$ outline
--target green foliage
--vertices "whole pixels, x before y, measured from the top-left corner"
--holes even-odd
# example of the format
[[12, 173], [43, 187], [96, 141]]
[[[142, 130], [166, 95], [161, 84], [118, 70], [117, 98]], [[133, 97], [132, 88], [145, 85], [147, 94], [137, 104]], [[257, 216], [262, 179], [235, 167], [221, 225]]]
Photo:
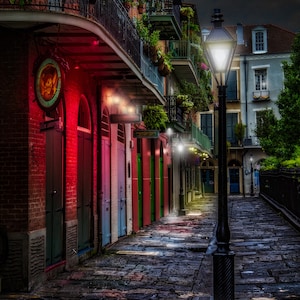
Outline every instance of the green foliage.
[[265, 111], [258, 123], [255, 131], [260, 141], [261, 145], [268, 155], [274, 156], [272, 163], [268, 164], [268, 168], [279, 166], [274, 163], [275, 159], [285, 167], [299, 167], [300, 155], [300, 33], [296, 35], [292, 48], [291, 63], [283, 62], [284, 76], [285, 78], [284, 87], [278, 98], [277, 104], [281, 117], [277, 120], [271, 110]]
[[235, 125], [234, 131], [235, 135], [240, 142], [242, 141], [245, 135], [245, 133], [246, 125], [241, 123], [241, 122]]
[[169, 121], [167, 114], [163, 106], [161, 105], [148, 105], [143, 111], [143, 121], [147, 129], [158, 130], [162, 131], [166, 129], [168, 121]]
[[19, 4], [17, 5], [24, 6], [26, 4], [30, 4], [32, 0], [18, 0], [20, 1], [14, 0], [9, 0], [10, 4], [14, 5], [15, 4]]
[[151, 24], [148, 22], [146, 13], [145, 15], [144, 13], [140, 19], [138, 18], [135, 19], [136, 28], [141, 38], [144, 42], [150, 46], [152, 46], [156, 47], [160, 38], [160, 31], [158, 30], [152, 30]]
[[186, 18], [190, 18], [194, 17], [194, 13], [195, 13], [193, 9], [190, 7], [181, 7], [180, 12], [182, 15], [188, 17]]
[[208, 107], [208, 106], [213, 100], [212, 96], [211, 89], [208, 83], [208, 78], [204, 72], [203, 70], [203, 76], [199, 78], [200, 82], [199, 86], [191, 82], [185, 81], [181, 81], [181, 85], [179, 88], [179, 94], [181, 94], [188, 95], [190, 100], [194, 103], [193, 111], [206, 111]]
[[264, 150], [268, 155], [275, 155], [276, 157], [276, 151], [280, 150], [279, 149], [279, 138], [277, 133], [278, 131], [278, 122], [273, 111], [274, 110], [266, 109], [265, 110], [260, 112], [259, 118], [257, 120], [257, 125], [255, 131], [256, 136], [260, 139], [260, 144]]
[[281, 164], [281, 160], [274, 156], [268, 156], [263, 162], [262, 160], [261, 166], [261, 170], [275, 170], [279, 168]]
[[300, 32], [296, 37], [292, 49], [293, 51], [291, 55], [291, 63], [284, 62], [283, 65], [284, 73], [285, 77], [284, 88], [279, 95], [277, 103], [279, 111], [281, 116], [278, 127], [279, 133], [281, 137], [282, 142], [285, 146], [287, 155], [290, 156], [293, 154], [296, 145], [300, 145], [300, 99]]
[[291, 159], [283, 161], [282, 164], [283, 167], [290, 168], [300, 168], [300, 146], [296, 146], [295, 149], [295, 150], [291, 158]]

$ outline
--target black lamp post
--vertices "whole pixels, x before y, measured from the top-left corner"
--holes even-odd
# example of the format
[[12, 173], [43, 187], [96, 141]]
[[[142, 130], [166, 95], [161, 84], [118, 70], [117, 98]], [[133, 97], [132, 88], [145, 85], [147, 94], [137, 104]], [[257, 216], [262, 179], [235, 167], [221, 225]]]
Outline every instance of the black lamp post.
[[250, 159], [250, 170], [251, 174], [250, 172], [251, 177], [250, 190], [250, 196], [254, 196], [253, 180], [253, 158], [251, 154]]
[[230, 299], [234, 300], [234, 253], [229, 249], [230, 231], [228, 223], [227, 181], [227, 156], [226, 133], [226, 87], [227, 79], [234, 54], [236, 43], [230, 34], [222, 27], [223, 17], [219, 9], [215, 9], [212, 18], [212, 22], [214, 27], [205, 40], [205, 51], [210, 67], [218, 86], [218, 98], [219, 102], [218, 109], [218, 180], [218, 220], [216, 232], [217, 248], [213, 255], [214, 295], [214, 300], [225, 300]]

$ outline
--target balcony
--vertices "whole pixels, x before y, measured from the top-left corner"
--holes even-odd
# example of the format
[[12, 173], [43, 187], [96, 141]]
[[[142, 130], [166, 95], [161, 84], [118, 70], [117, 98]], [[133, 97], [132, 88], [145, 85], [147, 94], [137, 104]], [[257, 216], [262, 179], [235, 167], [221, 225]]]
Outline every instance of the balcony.
[[184, 120], [184, 116], [183, 109], [179, 107], [176, 103], [176, 96], [166, 96], [167, 104], [167, 112], [169, 120], [172, 126], [175, 130], [179, 132], [183, 132], [185, 130], [186, 124]]
[[256, 102], [266, 101], [270, 101], [270, 91], [264, 90], [262, 91], [254, 91], [253, 94], [253, 101]]
[[180, 16], [180, 5], [173, 5], [173, 0], [150, 0], [148, 6], [149, 16], [149, 20], [152, 26], [152, 30], [160, 30], [160, 40], [176, 40], [180, 39], [181, 35]]
[[173, 71], [179, 80], [185, 80], [192, 83], [199, 84], [199, 78], [200, 76], [198, 64], [199, 60], [199, 45], [195, 45], [190, 42], [186, 40], [182, 40], [178, 41], [170, 41], [169, 43], [170, 51], [172, 55], [171, 61], [174, 68]]
[[130, 99], [150, 103], [157, 102], [165, 104], [163, 94], [162, 79], [156, 76], [153, 82], [152, 75], [144, 59], [141, 46], [142, 42], [135, 27], [121, 1], [117, 0], [103, 0], [99, 1], [77, 0], [56, 1], [52, 0], [27, 0], [21, 5], [19, 0], [12, 4], [7, 0], [0, 0], [0, 27], [25, 30], [32, 35], [40, 53], [46, 53], [53, 49], [69, 63], [70, 67], [75, 66], [84, 70], [94, 78], [100, 81], [113, 82], [118, 81], [119, 86]]
[[211, 152], [212, 146], [210, 141], [208, 137], [193, 123], [191, 125], [191, 131], [186, 131], [183, 133], [181, 133], [181, 137], [184, 144], [190, 147], [193, 147], [212, 156]]

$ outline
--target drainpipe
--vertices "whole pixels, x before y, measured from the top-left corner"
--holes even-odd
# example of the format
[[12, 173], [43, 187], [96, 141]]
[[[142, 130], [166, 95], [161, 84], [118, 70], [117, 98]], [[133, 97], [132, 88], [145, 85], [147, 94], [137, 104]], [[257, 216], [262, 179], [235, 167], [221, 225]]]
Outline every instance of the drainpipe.
[[246, 57], [245, 55], [243, 60], [244, 68], [244, 76], [245, 92], [245, 108], [246, 126], [246, 137], [248, 140], [249, 134], [248, 127], [248, 105], [247, 94], [248, 90], [247, 77], [247, 62]]

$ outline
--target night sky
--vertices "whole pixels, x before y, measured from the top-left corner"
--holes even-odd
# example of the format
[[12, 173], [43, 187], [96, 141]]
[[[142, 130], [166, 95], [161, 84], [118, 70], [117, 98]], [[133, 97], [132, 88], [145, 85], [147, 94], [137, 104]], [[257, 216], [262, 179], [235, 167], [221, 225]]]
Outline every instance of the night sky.
[[293, 32], [300, 32], [300, 0], [252, 0], [248, 1], [242, 0], [183, 0], [184, 3], [193, 3], [197, 4], [199, 20], [202, 29], [207, 26], [211, 26], [210, 20], [214, 8], [219, 8], [224, 16], [224, 25], [234, 25], [238, 23], [241, 23], [245, 25], [254, 25], [273, 24]]

